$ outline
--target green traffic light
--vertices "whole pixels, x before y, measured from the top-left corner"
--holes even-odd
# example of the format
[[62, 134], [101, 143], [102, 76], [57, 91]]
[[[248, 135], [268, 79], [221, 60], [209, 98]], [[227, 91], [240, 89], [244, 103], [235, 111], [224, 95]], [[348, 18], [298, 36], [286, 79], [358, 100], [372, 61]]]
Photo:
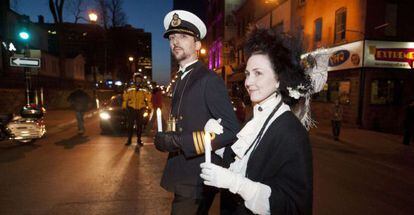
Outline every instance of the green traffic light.
[[24, 40], [28, 40], [30, 37], [29, 33], [24, 31], [23, 31], [19, 33], [19, 37]]

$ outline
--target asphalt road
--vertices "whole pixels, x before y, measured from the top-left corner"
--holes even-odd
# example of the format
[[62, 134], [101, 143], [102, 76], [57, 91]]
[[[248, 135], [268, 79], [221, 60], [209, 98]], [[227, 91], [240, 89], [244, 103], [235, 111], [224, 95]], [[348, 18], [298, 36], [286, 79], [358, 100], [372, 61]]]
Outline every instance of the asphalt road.
[[166, 155], [156, 151], [153, 145], [147, 145], [137, 154], [134, 145], [127, 147], [123, 144], [127, 138], [120, 136], [100, 136], [97, 117], [86, 122], [86, 136], [77, 136], [75, 127], [64, 127], [31, 145], [21, 145], [4, 142], [0, 144], [0, 214], [168, 214], [172, 197], [159, 186], [159, 182], [166, 159]]
[[[159, 182], [167, 155], [155, 150], [150, 138], [143, 139], [146, 145], [138, 152], [134, 151], [134, 146], [124, 147], [125, 137], [121, 136], [100, 135], [97, 116], [86, 121], [86, 136], [77, 136], [75, 126], [55, 128], [43, 139], [38, 141], [33, 145], [12, 144], [8, 142], [0, 142], [0, 214], [169, 214], [172, 196], [159, 186]], [[411, 150], [381, 154], [374, 153], [363, 148], [356, 147], [351, 144], [333, 142], [327, 137], [318, 135], [311, 137], [314, 157], [314, 214], [322, 215], [343, 214], [414, 214], [414, 156]], [[218, 214], [217, 200], [211, 214]]]

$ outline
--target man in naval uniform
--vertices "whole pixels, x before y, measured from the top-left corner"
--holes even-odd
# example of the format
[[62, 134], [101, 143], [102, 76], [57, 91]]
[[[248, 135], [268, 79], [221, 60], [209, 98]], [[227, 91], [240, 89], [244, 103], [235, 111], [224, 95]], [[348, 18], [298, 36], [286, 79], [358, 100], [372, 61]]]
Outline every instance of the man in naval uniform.
[[[170, 116], [176, 120], [175, 131], [160, 132], [156, 134], [154, 142], [157, 149], [163, 152], [169, 152], [167, 163], [161, 181], [161, 186], [166, 190], [174, 193], [174, 199], [172, 203], [172, 214], [207, 214], [215, 195], [216, 191], [204, 185], [199, 175], [201, 170], [199, 165], [205, 161], [204, 154], [204, 127], [209, 118], [220, 119], [224, 129], [222, 135], [212, 136], [211, 146], [213, 151], [231, 145], [240, 128], [224, 84], [221, 78], [212, 71], [206, 68], [198, 59], [198, 53], [201, 48], [201, 40], [206, 36], [206, 26], [197, 16], [189, 12], [181, 10], [173, 10], [164, 17], [164, 26], [166, 30], [163, 36], [169, 40], [172, 53], [179, 64], [180, 68], [177, 73], [178, 77], [173, 92]], [[211, 161], [216, 164], [221, 164], [221, 158], [213, 152], [211, 153]]]

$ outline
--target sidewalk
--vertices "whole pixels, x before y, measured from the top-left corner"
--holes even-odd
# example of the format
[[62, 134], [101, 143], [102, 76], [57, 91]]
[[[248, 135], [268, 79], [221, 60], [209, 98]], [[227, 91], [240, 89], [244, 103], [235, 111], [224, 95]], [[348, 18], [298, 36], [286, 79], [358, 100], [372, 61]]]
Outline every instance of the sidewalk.
[[347, 127], [341, 128], [341, 132], [339, 137], [339, 141], [334, 141], [330, 125], [325, 124], [319, 124], [317, 128], [313, 128], [310, 132], [311, 141], [319, 141], [324, 144], [328, 143], [329, 145], [342, 148], [350, 152], [354, 152], [360, 156], [365, 157], [366, 161], [399, 171], [414, 171], [414, 145], [413, 141], [409, 146], [402, 144], [403, 137], [401, 135], [397, 135], [366, 130], [355, 128], [351, 128]]

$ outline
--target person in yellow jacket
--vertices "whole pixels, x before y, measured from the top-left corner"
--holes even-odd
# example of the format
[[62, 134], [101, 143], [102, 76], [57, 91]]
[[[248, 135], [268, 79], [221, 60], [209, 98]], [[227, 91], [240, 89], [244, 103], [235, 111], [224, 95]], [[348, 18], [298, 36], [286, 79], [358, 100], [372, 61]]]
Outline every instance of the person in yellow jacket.
[[137, 142], [137, 148], [143, 146], [141, 138], [143, 127], [144, 120], [143, 119], [143, 115], [147, 107], [150, 108], [151, 94], [149, 94], [142, 84], [142, 74], [134, 74], [133, 84], [124, 92], [123, 97], [123, 102], [122, 106], [127, 112], [127, 121], [128, 135], [128, 139], [125, 145], [131, 145], [134, 128], [134, 124], [136, 128]]

